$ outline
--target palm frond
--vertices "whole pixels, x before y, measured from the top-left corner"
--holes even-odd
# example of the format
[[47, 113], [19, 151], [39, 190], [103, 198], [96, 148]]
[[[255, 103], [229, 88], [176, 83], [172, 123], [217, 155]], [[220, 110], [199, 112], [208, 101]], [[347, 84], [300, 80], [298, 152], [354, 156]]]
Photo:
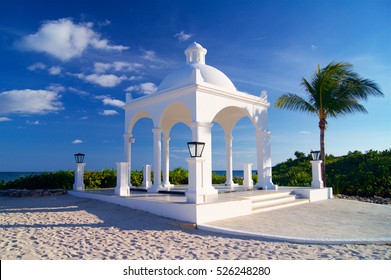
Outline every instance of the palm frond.
[[319, 107], [318, 104], [317, 99], [318, 101], [318, 92], [313, 86], [313, 85], [304, 78], [302, 78], [301, 86], [305, 89], [308, 94], [308, 102], [314, 106]]
[[334, 106], [327, 108], [327, 113], [330, 117], [337, 118], [340, 116], [349, 114], [362, 113], [367, 113], [367, 111], [364, 106], [354, 99], [339, 99], [338, 102], [334, 102]]
[[347, 114], [360, 113], [367, 113], [366, 109], [358, 101], [365, 100], [370, 96], [384, 96], [377, 84], [370, 80], [361, 78], [358, 74], [352, 71], [352, 65], [345, 62], [332, 62], [323, 68], [318, 67], [317, 71], [313, 74], [311, 82], [302, 77], [301, 85], [308, 94], [306, 100], [295, 94], [289, 93], [285, 94], [278, 99], [274, 105], [278, 108], [288, 109], [312, 113], [316, 113], [323, 118], [327, 118], [327, 116], [336, 117]]
[[350, 96], [350, 97], [359, 99], [363, 100], [367, 100], [369, 96], [383, 96], [383, 94], [380, 89], [378, 85], [374, 82], [370, 80], [366, 79], [363, 79], [355, 75], [349, 77], [343, 81], [341, 83], [339, 88], [340, 94], [342, 94]]
[[295, 94], [291, 93], [286, 93], [277, 99], [274, 105], [275, 107], [283, 109], [287, 109], [311, 113], [317, 113], [317, 109], [303, 98]]

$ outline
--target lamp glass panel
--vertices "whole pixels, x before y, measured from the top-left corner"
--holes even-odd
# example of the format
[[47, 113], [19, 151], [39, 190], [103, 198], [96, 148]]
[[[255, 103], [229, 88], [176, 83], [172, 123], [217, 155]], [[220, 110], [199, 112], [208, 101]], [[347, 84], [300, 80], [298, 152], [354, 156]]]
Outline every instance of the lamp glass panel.
[[197, 143], [197, 147], [196, 152], [197, 153], [196, 156], [198, 157], [202, 157], [202, 155], [204, 147], [205, 144], [203, 143]]

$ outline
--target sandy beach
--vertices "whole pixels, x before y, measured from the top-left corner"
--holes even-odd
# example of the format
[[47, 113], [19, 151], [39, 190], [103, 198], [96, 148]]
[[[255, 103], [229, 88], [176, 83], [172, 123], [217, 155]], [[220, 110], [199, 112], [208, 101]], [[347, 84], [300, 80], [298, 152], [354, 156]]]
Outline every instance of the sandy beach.
[[352, 260], [362, 259], [371, 260], [378, 259], [391, 260], [391, 245], [377, 245], [373, 244], [365, 245], [356, 244], [344, 245], [309, 245], [284, 242], [275, 242], [203, 231], [177, 221], [156, 216], [145, 212], [99, 201], [74, 197], [67, 195], [45, 197], [0, 197], [0, 259], [5, 260], [63, 260], [90, 259], [99, 260], [112, 259], [116, 260], [137, 259], [168, 259], [172, 260], [189, 259], [215, 259], [244, 260], [248, 259], [311, 260], [335, 259]]

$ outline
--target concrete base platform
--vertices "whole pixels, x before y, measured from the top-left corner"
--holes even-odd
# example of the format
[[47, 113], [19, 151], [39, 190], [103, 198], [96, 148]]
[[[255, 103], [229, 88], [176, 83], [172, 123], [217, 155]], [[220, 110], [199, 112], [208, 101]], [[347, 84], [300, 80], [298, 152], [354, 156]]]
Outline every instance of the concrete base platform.
[[236, 195], [228, 194], [228, 196], [220, 195], [214, 200], [206, 203], [198, 204], [194, 204], [186, 203], [186, 196], [179, 194], [153, 193], [137, 192], [131, 191], [131, 195], [127, 197], [120, 197], [114, 194], [114, 189], [109, 190], [89, 191], [78, 192], [76, 191], [69, 191], [68, 193], [74, 196], [78, 197], [94, 199], [116, 204], [127, 207], [148, 212], [160, 216], [196, 224], [200, 223], [204, 223], [251, 214], [251, 201], [247, 199], [242, 199]]
[[[269, 209], [258, 205], [261, 199], [267, 206], [271, 205], [270, 210], [275, 209], [274, 204], [281, 203], [275, 199], [269, 199], [276, 196], [293, 194], [295, 197], [294, 189], [277, 191], [278, 190], [266, 190], [268, 191], [258, 190], [236, 191], [220, 189], [220, 193], [205, 203], [197, 204], [186, 203], [186, 196], [181, 194], [186, 187], [184, 186], [174, 187], [169, 193], [153, 193], [142, 191], [136, 191], [131, 188], [130, 195], [123, 197], [116, 195], [114, 189], [82, 191], [69, 191], [70, 194], [79, 197], [89, 198], [117, 204], [135, 209], [144, 211], [161, 216], [187, 222], [198, 224], [249, 215], [254, 213], [255, 210], [259, 211], [261, 207], [263, 212]], [[327, 188], [316, 197], [319, 199], [329, 199]], [[307, 192], [303, 192], [300, 196], [307, 199], [312, 192], [310, 188]], [[320, 190], [312, 190], [317, 192]], [[286, 207], [290, 205], [282, 205]], [[254, 208], [257, 204], [257, 209]]]

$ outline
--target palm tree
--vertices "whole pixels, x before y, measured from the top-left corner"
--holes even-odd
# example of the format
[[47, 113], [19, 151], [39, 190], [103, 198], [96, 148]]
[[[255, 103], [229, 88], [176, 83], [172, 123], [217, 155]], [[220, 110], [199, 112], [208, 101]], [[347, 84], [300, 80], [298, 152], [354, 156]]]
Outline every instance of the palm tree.
[[333, 62], [321, 69], [319, 64], [317, 71], [313, 76], [311, 82], [303, 78], [301, 84], [307, 93], [307, 99], [293, 93], [286, 93], [277, 99], [274, 106], [279, 108], [305, 112], [317, 115], [319, 119], [321, 157], [323, 161], [322, 166], [322, 179], [326, 187], [325, 168], [325, 132], [327, 124], [327, 118], [330, 117], [336, 118], [342, 115], [357, 113], [367, 113], [367, 110], [358, 101], [365, 100], [371, 95], [376, 96], [384, 96], [376, 83], [370, 80], [362, 78], [356, 73], [352, 71], [352, 65], [344, 62], [335, 63]]

